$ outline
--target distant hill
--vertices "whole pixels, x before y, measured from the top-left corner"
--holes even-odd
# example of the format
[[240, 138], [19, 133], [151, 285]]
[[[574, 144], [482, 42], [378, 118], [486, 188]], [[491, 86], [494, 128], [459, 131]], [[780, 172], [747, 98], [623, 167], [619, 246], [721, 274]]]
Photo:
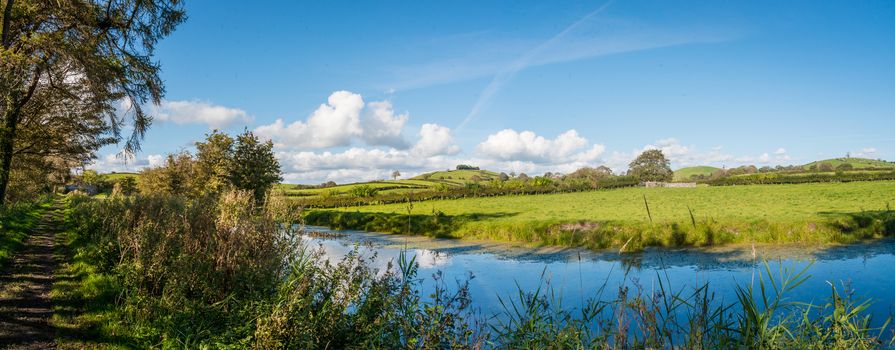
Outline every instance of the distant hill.
[[469, 181], [473, 176], [477, 176], [484, 181], [488, 181], [496, 178], [500, 175], [497, 173], [485, 170], [451, 170], [447, 171], [438, 171], [422, 174], [415, 177], [412, 179], [421, 180], [458, 180]]
[[860, 158], [832, 158], [834, 159], [820, 160], [803, 165], [803, 168], [808, 169], [814, 166], [819, 166], [823, 163], [830, 163], [834, 168], [844, 164], [851, 164], [854, 169], [879, 168], [895, 168], [895, 163], [879, 160]]
[[673, 181], [685, 181], [690, 180], [691, 177], [695, 175], [709, 175], [718, 170], [720, 170], [720, 168], [709, 166], [695, 166], [691, 167], [687, 167], [679, 169], [674, 172]]

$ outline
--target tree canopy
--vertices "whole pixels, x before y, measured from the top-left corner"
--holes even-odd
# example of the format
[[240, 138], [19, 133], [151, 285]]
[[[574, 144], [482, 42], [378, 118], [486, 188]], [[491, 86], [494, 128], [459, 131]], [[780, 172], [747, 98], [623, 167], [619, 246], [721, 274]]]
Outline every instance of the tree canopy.
[[281, 180], [280, 166], [272, 150], [273, 145], [270, 141], [262, 142], [250, 130], [234, 138], [224, 133], [215, 131], [205, 136], [205, 140], [196, 143], [197, 151], [195, 157], [186, 151], [169, 155], [164, 166], [144, 169], [141, 173], [140, 190], [145, 193], [164, 193], [191, 196], [216, 195], [233, 188], [251, 192], [258, 203], [262, 202], [270, 189]]
[[641, 181], [671, 181], [673, 177], [673, 173], [670, 167], [670, 161], [666, 159], [661, 150], [651, 149], [643, 152], [629, 164], [628, 176], [633, 176]]
[[[54, 165], [56, 169], [65, 170], [94, 158], [96, 150], [105, 145], [124, 140], [123, 150], [128, 155], [139, 149], [141, 140], [152, 119], [142, 107], [148, 103], [160, 103], [164, 93], [164, 86], [159, 76], [160, 64], [153, 60], [155, 45], [174, 30], [186, 17], [180, 0], [60, 0], [7, 0], [2, 2], [0, 33], [0, 203], [5, 201], [12, 173], [21, 168]], [[131, 129], [130, 135], [123, 135], [123, 129]]]

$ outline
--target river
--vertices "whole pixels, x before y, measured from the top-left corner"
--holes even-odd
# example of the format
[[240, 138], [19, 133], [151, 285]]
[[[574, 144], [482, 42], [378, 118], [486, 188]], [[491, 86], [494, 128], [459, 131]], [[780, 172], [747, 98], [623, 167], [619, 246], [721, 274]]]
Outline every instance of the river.
[[624, 285], [649, 292], [659, 288], [659, 279], [672, 290], [685, 292], [707, 283], [719, 302], [735, 302], [735, 286], [755, 283], [768, 266], [775, 276], [784, 268], [797, 272], [806, 269], [807, 280], [786, 296], [789, 300], [821, 304], [829, 302], [831, 285], [841, 291], [851, 291], [857, 300], [873, 299], [869, 310], [878, 326], [895, 311], [895, 240], [890, 239], [845, 246], [759, 245], [705, 249], [695, 248], [682, 250], [650, 249], [640, 253], [595, 252], [581, 249], [535, 248], [488, 241], [455, 240], [354, 231], [335, 231], [322, 227], [306, 227], [307, 232], [320, 232], [324, 238], [303, 237], [310, 246], [321, 246], [330, 260], [338, 260], [355, 247], [368, 258], [375, 253], [374, 266], [383, 270], [389, 261], [396, 261], [402, 250], [415, 257], [420, 266], [420, 276], [428, 280], [422, 287], [430, 290], [432, 274], [441, 271], [446, 281], [463, 281], [474, 275], [469, 285], [474, 307], [485, 315], [498, 314], [502, 309], [497, 298], [517, 295], [517, 287], [530, 292], [547, 282], [561, 299], [563, 308], [576, 308], [603, 287], [605, 298], [614, 298], [619, 287]]

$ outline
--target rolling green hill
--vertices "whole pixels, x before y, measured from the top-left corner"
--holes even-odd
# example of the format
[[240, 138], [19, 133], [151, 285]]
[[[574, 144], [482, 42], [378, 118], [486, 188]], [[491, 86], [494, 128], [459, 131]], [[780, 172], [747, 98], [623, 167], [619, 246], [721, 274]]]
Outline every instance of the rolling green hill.
[[467, 181], [471, 180], [473, 176], [477, 176], [484, 181], [489, 181], [498, 177], [498, 173], [485, 170], [451, 170], [447, 171], [439, 171], [422, 174], [415, 177], [412, 179], [423, 180], [460, 180]]
[[673, 181], [677, 182], [690, 180], [691, 177], [695, 175], [709, 175], [718, 170], [720, 170], [720, 168], [709, 166], [695, 166], [691, 167], [687, 167], [676, 170], [674, 173]]
[[895, 163], [879, 160], [860, 158], [832, 158], [834, 159], [820, 160], [803, 165], [803, 168], [808, 169], [814, 166], [820, 166], [820, 164], [827, 163], [831, 164], [834, 168], [844, 164], [851, 164], [854, 169], [881, 168], [895, 168]]

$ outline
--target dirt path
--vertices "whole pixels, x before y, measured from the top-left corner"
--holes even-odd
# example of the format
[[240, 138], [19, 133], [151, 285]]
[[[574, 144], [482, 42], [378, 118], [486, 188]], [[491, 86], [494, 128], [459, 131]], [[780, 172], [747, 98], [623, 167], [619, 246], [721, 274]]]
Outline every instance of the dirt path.
[[0, 349], [55, 349], [54, 335], [55, 331], [50, 322], [53, 312], [50, 294], [55, 279], [54, 272], [58, 264], [54, 254], [55, 235], [61, 219], [58, 213], [52, 210], [45, 214], [23, 247], [9, 264], [0, 271]]

